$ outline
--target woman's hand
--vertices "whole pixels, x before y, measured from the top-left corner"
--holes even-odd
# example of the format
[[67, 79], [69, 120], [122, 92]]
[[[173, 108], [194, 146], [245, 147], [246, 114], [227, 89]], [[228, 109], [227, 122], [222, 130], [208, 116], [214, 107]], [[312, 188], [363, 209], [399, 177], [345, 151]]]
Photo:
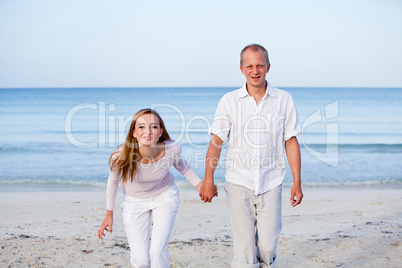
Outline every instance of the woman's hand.
[[106, 230], [107, 231], [110, 233], [112, 233], [113, 219], [113, 211], [107, 210], [107, 212], [106, 216], [99, 229], [98, 230], [98, 238], [102, 239], [105, 235], [104, 231]]
[[202, 181], [195, 186], [195, 187], [199, 193], [200, 193], [203, 182]]
[[[203, 182], [200, 182], [200, 183], [195, 186], [195, 187], [198, 191], [200, 193], [201, 191], [201, 187], [202, 189]], [[214, 185], [215, 187], [214, 195], [212, 196], [217, 197], [218, 195], [218, 186], [216, 185]]]

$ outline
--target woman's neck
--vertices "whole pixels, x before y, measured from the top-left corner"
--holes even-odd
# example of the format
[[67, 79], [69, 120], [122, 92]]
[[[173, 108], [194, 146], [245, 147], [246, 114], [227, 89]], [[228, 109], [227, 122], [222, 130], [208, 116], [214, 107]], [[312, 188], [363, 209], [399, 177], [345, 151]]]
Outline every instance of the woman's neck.
[[139, 147], [139, 151], [141, 156], [140, 162], [146, 163], [151, 162], [151, 163], [156, 161], [160, 159], [165, 153], [165, 145], [163, 142], [152, 145], [143, 145]]

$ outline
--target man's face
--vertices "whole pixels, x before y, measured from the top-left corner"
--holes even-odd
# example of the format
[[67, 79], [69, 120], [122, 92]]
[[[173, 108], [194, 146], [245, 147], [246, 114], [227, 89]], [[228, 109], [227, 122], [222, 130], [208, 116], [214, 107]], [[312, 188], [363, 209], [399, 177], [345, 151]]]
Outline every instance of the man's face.
[[263, 52], [260, 50], [254, 51], [249, 49], [244, 52], [243, 57], [243, 63], [240, 67], [242, 73], [246, 76], [247, 82], [247, 86], [250, 86], [258, 88], [265, 88], [265, 81], [266, 73], [268, 73], [270, 66], [266, 61]]

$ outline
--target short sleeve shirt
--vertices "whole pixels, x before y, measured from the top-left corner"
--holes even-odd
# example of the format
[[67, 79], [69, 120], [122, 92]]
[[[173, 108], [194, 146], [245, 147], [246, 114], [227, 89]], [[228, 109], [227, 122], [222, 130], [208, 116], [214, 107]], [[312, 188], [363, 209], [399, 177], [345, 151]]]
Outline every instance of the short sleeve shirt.
[[284, 142], [297, 135], [301, 132], [296, 109], [292, 96], [288, 92], [272, 87], [268, 82], [265, 95], [257, 105], [255, 99], [249, 95], [245, 83], [242, 88], [225, 94], [221, 99], [216, 110], [214, 121], [209, 131], [211, 135], [216, 135], [223, 141], [228, 143], [228, 149], [226, 155], [222, 160], [226, 169], [225, 178], [229, 182], [249, 188], [257, 195], [262, 194], [280, 185], [285, 177], [285, 161]]

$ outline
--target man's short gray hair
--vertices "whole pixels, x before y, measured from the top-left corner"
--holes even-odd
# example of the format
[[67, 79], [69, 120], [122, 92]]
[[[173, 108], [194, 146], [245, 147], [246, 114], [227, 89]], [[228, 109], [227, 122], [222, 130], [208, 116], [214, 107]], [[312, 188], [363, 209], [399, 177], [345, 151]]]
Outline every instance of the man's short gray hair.
[[244, 47], [240, 54], [240, 66], [242, 66], [243, 62], [243, 57], [246, 50], [251, 49], [253, 51], [257, 51], [259, 50], [263, 52], [267, 65], [269, 65], [270, 64], [269, 59], [268, 53], [266, 49], [262, 46], [258, 44], [251, 44], [245, 47]]

